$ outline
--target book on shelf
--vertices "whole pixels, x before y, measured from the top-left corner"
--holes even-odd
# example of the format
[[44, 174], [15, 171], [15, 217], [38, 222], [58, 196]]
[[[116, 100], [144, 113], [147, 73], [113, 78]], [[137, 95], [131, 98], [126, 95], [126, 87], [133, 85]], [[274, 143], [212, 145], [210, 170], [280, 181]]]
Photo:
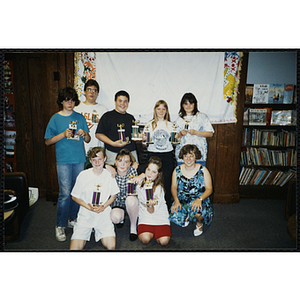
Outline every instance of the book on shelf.
[[280, 179], [280, 178], [284, 176], [284, 171], [278, 170], [276, 175], [270, 185], [276, 185], [276, 184]]
[[253, 94], [252, 103], [255, 104], [266, 104], [268, 103], [269, 91], [269, 84], [254, 84], [253, 89]]
[[272, 170], [268, 169], [267, 168], [267, 172], [266, 177], [265, 175], [263, 179], [260, 184], [261, 185], [265, 185], [265, 184], [269, 179], [272, 174]]
[[271, 125], [283, 126], [292, 125], [292, 110], [272, 110], [271, 123]]
[[249, 108], [246, 108], [245, 106], [244, 110], [243, 121], [243, 125], [248, 125], [249, 123]]
[[246, 85], [245, 94], [245, 102], [246, 104], [250, 104], [252, 103], [253, 95], [253, 85]]
[[271, 122], [272, 108], [263, 108], [261, 109], [266, 109], [266, 125], [269, 126]]
[[266, 126], [267, 122], [267, 109], [263, 109], [264, 108], [260, 109], [249, 109], [249, 125], [256, 126]]
[[294, 99], [294, 85], [292, 84], [285, 84], [284, 87], [284, 91], [283, 104], [292, 104]]
[[282, 104], [283, 102], [285, 86], [283, 83], [271, 83], [269, 84], [269, 88], [268, 103], [271, 104]]
[[292, 169], [290, 169], [280, 182], [279, 182], [276, 184], [282, 187], [283, 186], [289, 181], [295, 177], [296, 177], [296, 172], [297, 174], [296, 170]]
[[273, 185], [273, 183], [279, 175], [280, 175], [282, 171], [278, 170], [272, 170], [270, 175], [266, 182], [265, 181], [265, 185]]

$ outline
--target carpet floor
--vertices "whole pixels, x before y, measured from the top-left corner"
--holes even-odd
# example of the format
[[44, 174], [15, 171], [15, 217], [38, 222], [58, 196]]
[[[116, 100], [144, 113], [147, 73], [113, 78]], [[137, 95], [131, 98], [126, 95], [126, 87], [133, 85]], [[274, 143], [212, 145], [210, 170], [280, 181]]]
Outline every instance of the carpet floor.
[[[286, 202], [283, 200], [247, 200], [241, 199], [238, 204], [213, 204], [214, 216], [210, 227], [204, 226], [204, 233], [198, 237], [193, 237], [193, 231], [196, 224], [189, 224], [189, 227], [183, 228], [171, 223], [172, 237], [169, 244], [164, 247], [160, 246], [154, 239], [147, 245], [142, 244], [138, 239], [133, 242], [129, 240], [129, 219], [126, 215], [125, 224], [122, 228], [116, 228], [116, 239], [117, 243], [116, 250], [124, 252], [131, 251], [185, 251], [292, 251], [296, 250], [296, 246], [289, 236], [287, 228], [287, 221], [285, 217], [285, 206]], [[52, 202], [39, 199], [35, 204], [31, 206], [22, 224], [19, 238], [14, 241], [6, 242], [4, 246], [4, 251], [14, 252], [33, 251], [68, 251], [72, 232], [71, 228], [66, 228], [67, 241], [63, 242], [56, 241], [55, 235], [56, 205]], [[100, 242], [96, 243], [92, 234], [91, 239], [86, 245], [84, 251], [106, 251]]]

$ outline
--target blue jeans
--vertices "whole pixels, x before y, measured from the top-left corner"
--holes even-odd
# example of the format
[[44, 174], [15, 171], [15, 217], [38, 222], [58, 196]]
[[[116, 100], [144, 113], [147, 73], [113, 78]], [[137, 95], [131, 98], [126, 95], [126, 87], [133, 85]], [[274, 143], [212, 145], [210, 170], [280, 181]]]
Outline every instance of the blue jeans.
[[68, 219], [71, 220], [75, 220], [77, 217], [79, 206], [76, 202], [72, 200], [71, 193], [77, 177], [80, 172], [84, 170], [84, 163], [80, 163], [76, 164], [57, 164], [57, 169], [59, 189], [59, 194], [57, 206], [57, 218], [56, 225], [59, 227], [66, 227]]

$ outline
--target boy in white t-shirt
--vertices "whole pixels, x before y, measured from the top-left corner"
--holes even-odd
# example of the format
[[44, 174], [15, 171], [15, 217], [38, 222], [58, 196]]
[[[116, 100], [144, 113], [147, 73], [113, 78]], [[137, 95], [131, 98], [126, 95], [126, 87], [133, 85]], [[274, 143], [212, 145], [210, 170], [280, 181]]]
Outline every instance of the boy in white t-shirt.
[[71, 194], [74, 201], [80, 205], [77, 221], [74, 226], [72, 238], [71, 236], [70, 250], [82, 250], [89, 239], [93, 229], [95, 230], [95, 239], [97, 243], [100, 239], [105, 248], [109, 250], [114, 250], [116, 246], [116, 240], [114, 226], [110, 217], [111, 208], [110, 206], [116, 198], [119, 188], [115, 180], [107, 170], [103, 168], [106, 160], [105, 150], [100, 147], [94, 147], [88, 152], [88, 156], [93, 167], [83, 171], [78, 176]]
[[[87, 156], [88, 151], [94, 147], [104, 147], [104, 143], [95, 137], [95, 132], [100, 119], [105, 112], [108, 111], [106, 107], [96, 102], [100, 89], [98, 82], [96, 80], [90, 79], [85, 83], [84, 88], [84, 92], [86, 99], [84, 102], [80, 102], [79, 106], [76, 106], [74, 110], [84, 116], [86, 120], [90, 133], [91, 139], [89, 143], [85, 144], [85, 150]], [[88, 158], [84, 168], [86, 168], [89, 164]]]

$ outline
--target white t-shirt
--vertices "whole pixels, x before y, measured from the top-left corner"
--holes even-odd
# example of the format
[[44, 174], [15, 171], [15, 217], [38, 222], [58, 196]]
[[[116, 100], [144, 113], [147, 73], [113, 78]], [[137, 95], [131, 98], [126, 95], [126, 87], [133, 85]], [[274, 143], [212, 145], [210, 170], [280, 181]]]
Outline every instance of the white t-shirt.
[[[100, 201], [104, 204], [108, 199], [111, 195], [115, 195], [119, 192], [119, 188], [115, 179], [111, 177], [110, 172], [103, 168], [103, 172], [99, 175], [97, 175], [93, 172], [93, 168], [90, 168], [81, 172], [78, 176], [76, 180], [75, 184], [72, 190], [71, 195], [82, 200], [87, 203], [92, 203], [93, 192], [97, 190], [97, 185], [100, 185], [99, 189], [100, 193]], [[97, 227], [103, 218], [110, 217], [110, 213], [111, 209], [109, 205], [103, 212], [98, 214], [94, 212], [88, 210], [84, 207], [80, 206], [77, 219], [77, 223], [84, 226], [91, 227]]]
[[144, 187], [137, 186], [137, 190], [139, 202], [139, 215], [138, 224], [157, 225], [170, 225], [168, 209], [165, 201], [163, 188], [160, 186], [157, 187], [153, 196], [154, 198], [157, 197], [158, 203], [157, 205], [154, 205], [154, 211], [152, 214], [148, 212], [146, 207], [145, 205], [147, 200], [146, 199], [146, 192]]
[[98, 123], [93, 122], [93, 121], [97, 116], [99, 120], [103, 114], [107, 111], [106, 107], [97, 103], [94, 105], [86, 105], [85, 103], [81, 102], [79, 105], [74, 108], [75, 111], [81, 114], [85, 117], [90, 132], [91, 139], [89, 143], [85, 143], [84, 142], [86, 154], [91, 148], [96, 147], [104, 147], [104, 143], [98, 139], [96, 138], [95, 134], [96, 128], [97, 130]]
[[148, 145], [148, 149], [147, 150], [151, 152], [169, 152], [173, 150], [173, 147], [170, 141], [171, 132], [173, 131], [173, 124], [170, 122], [163, 120], [165, 121], [159, 121], [157, 122], [157, 126], [153, 131], [152, 127], [152, 123], [153, 121], [148, 122], [145, 127], [148, 126], [148, 127], [150, 134], [150, 138], [152, 139], [153, 143]]

